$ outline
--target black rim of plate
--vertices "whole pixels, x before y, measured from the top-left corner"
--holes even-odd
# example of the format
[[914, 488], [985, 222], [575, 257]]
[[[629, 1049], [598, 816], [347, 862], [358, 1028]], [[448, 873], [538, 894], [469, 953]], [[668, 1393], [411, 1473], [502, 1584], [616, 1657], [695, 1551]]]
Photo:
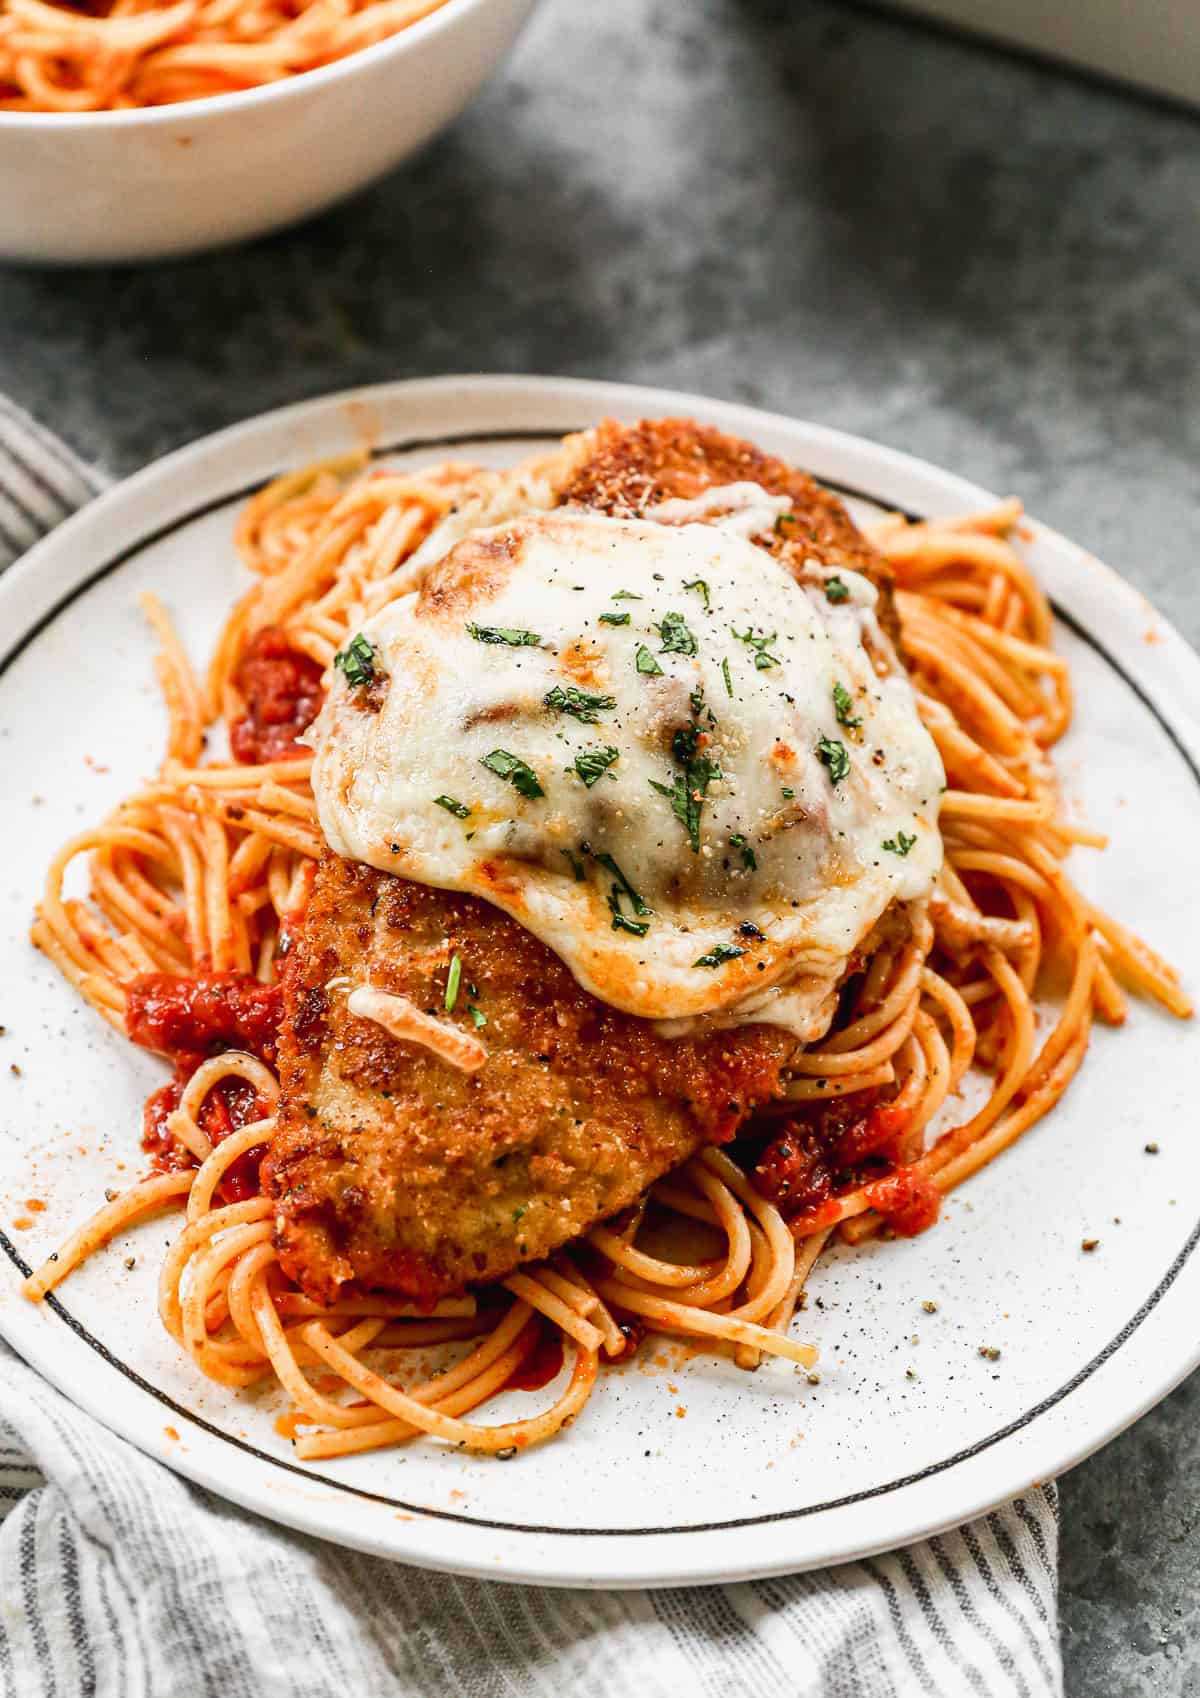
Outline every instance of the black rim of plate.
[[[1152, 1292], [1109, 1342], [1067, 1381], [1021, 1415], [969, 1446], [911, 1473], [836, 1498], [753, 1516], [675, 1526], [591, 1527], [504, 1521], [439, 1509], [367, 1489], [272, 1454], [225, 1431], [167, 1395], [112, 1352], [52, 1292], [45, 1300], [54, 1313], [105, 1362], [167, 1409], [218, 1440], [259, 1461], [342, 1493], [418, 1516], [494, 1531], [570, 1538], [684, 1536], [742, 1529], [808, 1517], [898, 1492], [966, 1462], [1031, 1424], [1085, 1382], [1124, 1345], [1169, 1290], [1200, 1241], [1200, 1220]], [[269, 480], [258, 480], [187, 510], [121, 550], [82, 579], [30, 627], [0, 661], [0, 677], [43, 632], [93, 586], [113, 574], [141, 552], [207, 514], [246, 499]], [[1052, 604], [1055, 617], [1093, 650], [1152, 715], [1200, 790], [1200, 767], [1160, 707], [1090, 630], [1057, 604]], [[554, 441], [566, 431], [529, 429], [470, 432], [398, 440], [372, 449], [371, 458], [488, 443]], [[862, 489], [822, 479], [836, 493], [894, 510], [896, 505]], [[32, 1271], [6, 1233], [0, 1228], [0, 1247], [24, 1277]]]

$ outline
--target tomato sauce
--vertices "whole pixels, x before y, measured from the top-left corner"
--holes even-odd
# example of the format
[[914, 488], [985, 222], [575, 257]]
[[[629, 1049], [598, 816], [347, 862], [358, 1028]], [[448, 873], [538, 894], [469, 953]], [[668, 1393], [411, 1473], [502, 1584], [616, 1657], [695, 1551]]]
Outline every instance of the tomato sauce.
[[797, 1110], [761, 1151], [750, 1175], [757, 1190], [776, 1205], [792, 1225], [813, 1231], [840, 1219], [838, 1200], [849, 1190], [866, 1185], [869, 1206], [886, 1217], [893, 1232], [909, 1237], [925, 1230], [937, 1220], [941, 1198], [935, 1186], [915, 1167], [900, 1164], [899, 1157], [908, 1122], [907, 1112], [864, 1091], [845, 1098], [815, 1102]]
[[556, 1378], [562, 1368], [564, 1359], [562, 1334], [555, 1328], [542, 1324], [539, 1329], [539, 1336], [533, 1350], [515, 1370], [506, 1382], [506, 1389], [534, 1391], [540, 1389]]
[[[189, 976], [150, 974], [135, 978], [128, 990], [126, 1025], [133, 1042], [167, 1056], [174, 1064], [173, 1078], [149, 1096], [143, 1113], [143, 1145], [158, 1171], [175, 1171], [192, 1166], [194, 1157], [168, 1132], [167, 1118], [178, 1107], [187, 1083], [204, 1060], [227, 1049], [246, 1050], [273, 1066], [281, 1009], [280, 987], [264, 985], [247, 975], [232, 973]], [[267, 1108], [250, 1083], [231, 1077], [213, 1088], [207, 1095], [196, 1118], [213, 1145], [242, 1127], [266, 1116]], [[249, 1151], [229, 1167], [220, 1187], [225, 1201], [239, 1201], [258, 1193], [258, 1168], [266, 1146]]]
[[834, 1145], [834, 1159], [840, 1166], [850, 1166], [870, 1156], [884, 1157], [890, 1160], [896, 1160], [899, 1139], [908, 1126], [909, 1116], [905, 1110], [896, 1108], [890, 1103], [880, 1103], [842, 1132]]
[[257, 632], [242, 655], [233, 680], [245, 703], [245, 713], [230, 726], [230, 743], [235, 759], [246, 764], [258, 764], [308, 753], [296, 739], [309, 726], [323, 704], [322, 667], [289, 644], [284, 633], [274, 626]]
[[876, 1090], [796, 1106], [761, 1153], [751, 1175], [755, 1187], [787, 1216], [813, 1210], [831, 1196], [846, 1171], [869, 1156], [888, 1153], [901, 1129], [895, 1110], [879, 1100]]
[[884, 1216], [893, 1232], [901, 1236], [915, 1236], [937, 1223], [941, 1204], [941, 1193], [924, 1173], [913, 1167], [899, 1167], [892, 1173], [870, 1185], [866, 1192], [872, 1208]]
[[142, 1147], [151, 1157], [152, 1166], [157, 1171], [179, 1171], [195, 1165], [193, 1155], [168, 1132], [167, 1121], [170, 1115], [178, 1106], [193, 1067], [187, 1069], [177, 1067], [173, 1077], [165, 1084], [150, 1094], [144, 1105]]
[[274, 1064], [276, 1042], [282, 1011], [282, 991], [279, 985], [265, 985], [248, 974], [230, 972], [189, 975], [142, 974], [128, 986], [126, 1024], [130, 1039], [177, 1062], [186, 1058], [199, 1060], [228, 1048], [248, 1050], [270, 1066]]

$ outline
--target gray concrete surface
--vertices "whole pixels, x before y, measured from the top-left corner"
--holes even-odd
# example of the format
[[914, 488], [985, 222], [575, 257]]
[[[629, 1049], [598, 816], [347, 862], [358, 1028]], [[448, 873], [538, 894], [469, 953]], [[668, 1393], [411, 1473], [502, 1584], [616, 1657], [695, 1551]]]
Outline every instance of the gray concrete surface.
[[[238, 251], [123, 273], [0, 271], [0, 384], [93, 457], [122, 472], [202, 432], [281, 402], [383, 377], [452, 371], [505, 370], [619, 377], [672, 384], [807, 415], [917, 452], [1026, 502], [1127, 573], [1196, 641], [1200, 638], [1196, 561], [1200, 536], [1200, 120], [875, 13], [774, 0], [547, 0], [504, 77], [422, 158], [353, 202], [305, 227]], [[1069, 1693], [1075, 1698], [1200, 1695], [1199, 1389], [1193, 1383], [1064, 1482], [1063, 1617]]]

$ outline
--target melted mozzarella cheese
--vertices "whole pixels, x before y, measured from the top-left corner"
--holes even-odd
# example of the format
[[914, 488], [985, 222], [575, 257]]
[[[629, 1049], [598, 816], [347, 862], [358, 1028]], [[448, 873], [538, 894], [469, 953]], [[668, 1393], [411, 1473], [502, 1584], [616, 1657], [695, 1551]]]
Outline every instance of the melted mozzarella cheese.
[[791, 509], [790, 496], [770, 494], [756, 483], [741, 481], [734, 484], [711, 486], [695, 497], [666, 499], [648, 508], [644, 516], [660, 522], [677, 523], [706, 520], [718, 529], [748, 538], [771, 530], [777, 518]]
[[[942, 862], [937, 816], [943, 768], [901, 672], [879, 676], [868, 651], [886, 653], [868, 580], [842, 570], [847, 599], [831, 604], [818, 571], [807, 586], [743, 536], [714, 524], [620, 520], [564, 508], [471, 534], [428, 568], [420, 587], [391, 603], [364, 625], [379, 682], [369, 693], [337, 673], [313, 732], [315, 790], [323, 833], [336, 852], [428, 885], [478, 894], [504, 909], [557, 953], [584, 987], [609, 1004], [685, 1032], [702, 1023], [768, 1020], [810, 1041], [826, 1031], [849, 958], [890, 903], [927, 897]], [[739, 492], [725, 510], [772, 515], [776, 498]]]

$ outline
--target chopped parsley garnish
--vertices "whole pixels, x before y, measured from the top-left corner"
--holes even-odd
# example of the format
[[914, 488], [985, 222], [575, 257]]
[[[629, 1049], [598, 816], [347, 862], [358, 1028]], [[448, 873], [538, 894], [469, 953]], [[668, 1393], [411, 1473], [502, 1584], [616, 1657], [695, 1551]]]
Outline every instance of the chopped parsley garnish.
[[541, 642], [541, 635], [522, 629], [484, 626], [468, 622], [466, 629], [475, 640], [481, 643], [516, 647], [527, 646], [539, 646]]
[[447, 979], [444, 1002], [445, 1009], [448, 1013], [453, 1011], [457, 1000], [460, 985], [462, 970], [462, 964], [461, 955], [457, 952], [453, 955], [450, 965]]
[[616, 747], [605, 746], [599, 748], [586, 750], [577, 755], [574, 762], [574, 770], [587, 788], [591, 788], [605, 772], [619, 758], [619, 751]]
[[512, 1219], [514, 1224], [518, 1224], [527, 1211], [528, 1205], [523, 1204], [512, 1211]]
[[346, 647], [335, 654], [334, 665], [344, 673], [348, 684], [355, 687], [371, 684], [375, 677], [376, 648], [364, 634], [358, 633]]
[[625, 626], [630, 623], [631, 616], [628, 612], [622, 613], [605, 612], [599, 615], [599, 622], [616, 627]]
[[645, 645], [640, 645], [636, 653], [636, 669], [639, 674], [650, 676], [661, 674], [663, 670], [654, 656]]
[[733, 689], [731, 679], [730, 664], [727, 656], [722, 661], [721, 669], [727, 694], [731, 699], [733, 696]]
[[788, 787], [782, 787], [782, 795], [785, 800], [790, 800], [794, 798], [795, 794], [795, 789]]
[[585, 870], [583, 864], [577, 856], [567, 849], [559, 851], [566, 857], [570, 865], [575, 882], [583, 882], [585, 875]]
[[702, 596], [705, 612], [710, 611], [711, 603], [709, 586], [705, 580], [698, 578], [690, 582], [685, 582], [682, 587], [686, 590], [695, 592]]
[[609, 906], [612, 913], [612, 929], [625, 931], [642, 938], [649, 932], [649, 922], [631, 919], [621, 912], [619, 894], [615, 885], [609, 897]]
[[745, 949], [735, 945], [718, 944], [714, 948], [697, 959], [693, 964], [696, 967], [714, 968], [727, 961], [741, 957], [747, 953]]
[[482, 759], [482, 764], [498, 777], [509, 780], [521, 795], [529, 799], [542, 798], [545, 794], [533, 769], [525, 761], [502, 749], [495, 749]]
[[906, 856], [917, 841], [916, 834], [907, 834], [901, 830], [896, 837], [883, 840], [882, 847], [886, 850], [894, 853], [902, 857]]
[[435, 804], [452, 814], [460, 820], [468, 818], [472, 810], [466, 805], [454, 798], [447, 795], [441, 795], [433, 799]]
[[606, 852], [593, 853], [593, 859], [612, 873], [617, 882], [614, 888], [614, 894], [622, 893], [627, 896], [635, 913], [640, 916], [649, 916], [653, 914], [653, 910], [631, 884], [613, 857]]
[[651, 780], [651, 787], [669, 799], [674, 814], [687, 831], [693, 853], [700, 853], [700, 820], [704, 797], [712, 780], [722, 777], [720, 766], [699, 751], [698, 744], [701, 733], [696, 725], [676, 729], [672, 741], [672, 754], [683, 770], [670, 786]]
[[861, 718], [852, 715], [853, 699], [847, 689], [839, 682], [835, 681], [832, 692], [836, 716], [839, 724], [850, 729], [859, 729], [862, 724]]
[[476, 1006], [472, 1004], [468, 1004], [468, 1012], [477, 1031], [488, 1024], [488, 1019], [485, 1013]]
[[821, 737], [816, 746], [816, 753], [827, 769], [832, 783], [836, 785], [850, 773], [850, 759], [844, 744], [838, 740]]
[[757, 862], [755, 853], [743, 833], [732, 834], [729, 840], [732, 847], [740, 850], [744, 868], [748, 871], [756, 870]]
[[796, 514], [789, 512], [778, 514], [774, 522], [774, 530], [776, 535], [783, 535], [783, 525], [786, 523], [796, 523]]
[[[612, 884], [607, 900], [612, 919], [612, 929], [625, 931], [639, 937], [644, 937], [649, 929], [648, 919], [644, 917], [653, 915], [653, 910], [632, 885], [613, 857], [605, 851], [597, 853], [584, 844], [583, 849], [592, 855], [596, 862], [611, 872], [616, 882]], [[638, 919], [630, 919], [622, 910], [622, 899], [627, 899]]]
[[556, 710], [570, 715], [582, 723], [591, 724], [598, 723], [599, 712], [616, 707], [616, 699], [608, 695], [588, 693], [573, 686], [564, 687], [556, 684], [543, 698], [544, 704]]
[[695, 655], [697, 651], [696, 641], [682, 615], [674, 612], [669, 612], [664, 615], [659, 627], [663, 643], [662, 653], [675, 652], [687, 655]]
[[732, 634], [739, 640], [754, 650], [754, 666], [761, 671], [781, 664], [777, 656], [768, 652], [771, 644], [776, 641], [777, 633], [773, 632], [768, 636], [755, 636], [751, 627], [744, 632], [739, 632], [735, 627], [731, 627]]
[[633, 592], [622, 589], [612, 594], [611, 599], [618, 600], [641, 600], [645, 598]]
[[828, 601], [835, 604], [843, 603], [850, 598], [850, 589], [839, 576], [831, 576], [824, 581], [824, 592]]

